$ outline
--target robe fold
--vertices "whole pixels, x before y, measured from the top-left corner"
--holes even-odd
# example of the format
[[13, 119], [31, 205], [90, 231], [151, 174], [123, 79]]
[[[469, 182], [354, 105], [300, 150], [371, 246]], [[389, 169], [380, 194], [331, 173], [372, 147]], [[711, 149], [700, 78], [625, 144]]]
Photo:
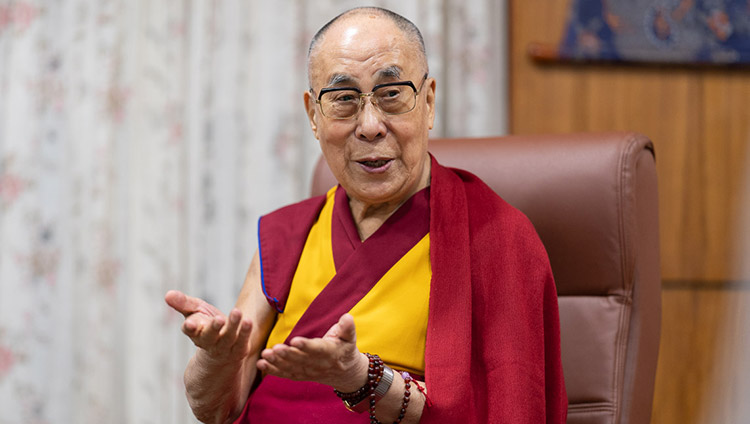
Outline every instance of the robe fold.
[[[567, 404], [561, 364], [557, 296], [546, 252], [531, 223], [521, 212], [506, 203], [478, 178], [469, 172], [443, 167], [432, 157], [431, 181], [429, 199], [429, 254], [432, 272], [425, 346], [425, 380], [432, 405], [424, 408], [421, 423], [450, 423], [473, 424], [500, 423], [565, 423]], [[325, 202], [325, 195], [277, 210], [259, 221], [259, 231], [263, 288], [271, 304], [283, 312], [293, 276], [308, 233]], [[330, 393], [331, 388], [314, 383], [303, 383], [312, 395], [303, 398], [286, 390], [288, 380], [266, 376], [258, 390], [252, 394], [238, 423], [294, 422], [347, 423], [368, 423], [367, 414], [352, 414], [343, 407], [321, 410], [319, 415], [312, 413], [304, 420], [284, 419], [284, 410], [296, 402], [307, 402], [313, 410], [318, 402], [328, 402], [324, 389]], [[257, 418], [251, 414], [252, 404], [278, 409], [278, 421]], [[275, 257], [263, 256], [279, 240], [285, 240], [286, 255]], [[318, 327], [328, 329], [337, 318], [327, 317]]]

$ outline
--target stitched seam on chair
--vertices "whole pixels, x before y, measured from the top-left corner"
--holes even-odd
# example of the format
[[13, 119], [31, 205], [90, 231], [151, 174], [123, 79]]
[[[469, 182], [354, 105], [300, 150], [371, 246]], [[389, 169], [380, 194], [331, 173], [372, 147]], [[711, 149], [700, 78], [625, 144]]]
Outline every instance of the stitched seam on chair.
[[619, 240], [621, 255], [621, 281], [624, 285], [623, 289], [625, 293], [622, 306], [619, 315], [618, 329], [614, 376], [612, 391], [616, 400], [614, 407], [618, 418], [621, 413], [623, 396], [622, 387], [624, 383], [624, 369], [626, 365], [627, 341], [629, 334], [629, 329], [624, 323], [629, 322], [632, 309], [632, 295], [635, 282], [630, 280], [635, 278], [635, 273], [630, 273], [629, 268], [631, 253], [626, 249], [628, 236], [626, 218], [630, 215], [623, 208], [628, 204], [625, 197], [629, 194], [625, 192], [627, 180], [630, 175], [636, 178], [632, 168], [636, 165], [626, 161], [638, 144], [639, 136], [634, 133], [629, 133], [624, 147], [620, 152], [617, 169], [618, 175], [617, 182], [618, 224], [620, 235]]
[[[626, 282], [625, 275], [626, 272], [625, 267], [626, 261], [625, 244], [624, 240], [625, 236], [623, 207], [624, 203], [623, 197], [624, 195], [623, 191], [625, 176], [623, 171], [625, 159], [632, 139], [628, 138], [624, 147], [618, 149], [617, 163], [614, 171], [616, 175], [614, 179], [616, 183], [616, 201], [617, 221], [618, 241], [620, 252], [620, 283]], [[618, 289], [626, 293], [625, 287], [622, 286]]]
[[614, 404], [609, 401], [582, 401], [578, 402], [573, 402], [569, 404], [569, 408], [573, 409], [588, 408], [597, 407], [612, 408]]
[[[624, 198], [625, 175], [627, 171], [622, 169], [626, 166], [625, 161], [632, 138], [628, 138], [624, 146], [619, 152], [616, 170], [617, 194], [617, 218], [619, 235], [618, 239], [620, 250], [620, 264], [621, 282], [623, 292], [627, 292], [625, 285], [626, 277], [626, 269], [625, 234], [624, 213], [623, 208], [625, 203]], [[621, 346], [623, 327], [623, 311], [621, 308], [618, 314], [618, 320], [617, 333], [615, 341], [614, 373], [611, 390], [612, 395], [611, 397], [614, 401], [612, 408], [616, 418], [619, 413], [618, 406], [619, 402], [618, 389], [621, 376], [620, 368], [621, 352]]]
[[628, 296], [618, 293], [606, 293], [604, 294], [566, 294], [558, 295], [558, 298], [613, 298], [618, 300], [621, 304], [626, 305], [630, 305], [632, 302], [632, 296]]
[[[628, 234], [626, 230], [626, 219], [630, 214], [623, 209], [627, 204], [625, 197], [629, 194], [625, 192], [626, 182], [629, 175], [635, 175], [633, 169], [634, 165], [625, 160], [629, 157], [637, 144], [638, 138], [635, 133], [630, 133], [625, 146], [619, 153], [618, 162], [616, 171], [618, 174], [616, 179], [617, 183], [617, 200], [619, 241], [621, 256], [621, 281], [626, 284], [630, 282], [629, 280], [633, 275], [628, 276], [628, 264], [630, 259], [630, 252], [626, 249]], [[627, 286], [622, 288], [629, 296], [632, 292], [632, 285], [629, 289]]]
[[[627, 171], [623, 169], [628, 165], [625, 160], [633, 143], [633, 137], [630, 135], [624, 145], [618, 152], [617, 165], [615, 169], [616, 193], [616, 198], [618, 238], [618, 242], [620, 250], [620, 282], [625, 284], [627, 271], [626, 272], [627, 256], [625, 238], [626, 235], [624, 218], [625, 214], [623, 210], [625, 202], [624, 196], [625, 196], [624, 190]], [[619, 388], [622, 377], [621, 364], [623, 352], [623, 348], [622, 344], [624, 329], [623, 323], [625, 303], [621, 303], [622, 307], [618, 313], [618, 317], [617, 334], [615, 340], [615, 353], [612, 385], [610, 389], [611, 393], [611, 398], [616, 400], [612, 406], [616, 416], [619, 415], [619, 404], [620, 398]], [[624, 285], [622, 289], [626, 294], [628, 291]]]
[[629, 323], [632, 310], [632, 302], [621, 303], [620, 318], [618, 328], [617, 347], [615, 361], [616, 366], [614, 383], [615, 385], [614, 390], [616, 402], [615, 403], [616, 415], [618, 419], [622, 412], [625, 368], [627, 360], [626, 356], [627, 352], [627, 342], [629, 335], [629, 326], [625, 323]]
[[585, 412], [600, 411], [611, 412], [616, 410], [615, 406], [609, 402], [589, 402], [585, 403], [581, 403], [569, 404], [568, 409], [569, 413], [580, 413]]
[[[638, 156], [632, 161], [626, 163], [626, 159], [633, 156], [633, 152], [638, 146], [642, 136], [636, 133], [629, 133], [628, 139], [625, 147], [620, 153], [618, 168], [619, 175], [618, 188], [618, 223], [620, 234], [621, 264], [622, 281], [626, 283], [631, 283], [630, 287], [624, 287], [625, 292], [628, 296], [632, 296], [634, 285], [635, 271], [628, 275], [628, 266], [633, 260], [633, 254], [631, 250], [625, 249], [628, 244], [626, 239], [630, 239], [630, 233], [626, 231], [628, 227], [626, 220], [632, 216], [633, 212], [637, 209], [637, 205], [631, 205], [626, 202], [626, 196], [632, 193], [625, 193], [628, 176], [634, 180], [638, 177], [636, 171]], [[623, 210], [625, 206], [633, 206], [627, 211]], [[633, 200], [635, 203], [638, 199], [633, 196]]]
[[[633, 137], [630, 135], [624, 148], [620, 153], [618, 168], [619, 175], [618, 188], [618, 219], [620, 235], [621, 267], [621, 281], [623, 285], [624, 292], [627, 293], [627, 275], [628, 253], [626, 249], [627, 244], [625, 239], [627, 235], [625, 219], [627, 213], [623, 209], [627, 203], [625, 197], [628, 193], [625, 193], [626, 181], [629, 169], [626, 169], [629, 165], [626, 160], [633, 144]], [[623, 324], [625, 312], [624, 307], [619, 311], [618, 330], [616, 341], [615, 371], [613, 393], [615, 417], [619, 417], [621, 402], [621, 394], [619, 390], [621, 383], [624, 365], [621, 365], [624, 348], [623, 345], [623, 335], [625, 328]]]

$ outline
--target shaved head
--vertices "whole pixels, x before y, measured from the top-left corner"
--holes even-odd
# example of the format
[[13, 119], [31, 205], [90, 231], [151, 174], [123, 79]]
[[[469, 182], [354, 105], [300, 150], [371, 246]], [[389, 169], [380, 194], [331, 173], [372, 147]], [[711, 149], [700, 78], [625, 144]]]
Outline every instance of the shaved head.
[[419, 53], [418, 59], [422, 62], [425, 74], [428, 72], [428, 66], [424, 41], [421, 32], [411, 21], [400, 15], [387, 9], [376, 7], [359, 7], [345, 11], [329, 21], [313, 36], [308, 51], [308, 76], [312, 88], [312, 70], [320, 45], [331, 28], [355, 16], [371, 15], [375, 17], [382, 17], [387, 19], [401, 30], [407, 40], [414, 45]]

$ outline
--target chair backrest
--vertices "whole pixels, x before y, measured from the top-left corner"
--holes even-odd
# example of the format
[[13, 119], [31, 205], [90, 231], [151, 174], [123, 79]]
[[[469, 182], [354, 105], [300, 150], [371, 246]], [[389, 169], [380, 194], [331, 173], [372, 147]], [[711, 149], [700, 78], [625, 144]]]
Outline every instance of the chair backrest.
[[[534, 224], [548, 252], [559, 296], [563, 366], [569, 403], [568, 423], [649, 423], [650, 419], [659, 340], [661, 303], [657, 190], [653, 145], [645, 136], [633, 133], [591, 133], [585, 134], [517, 136], [477, 139], [431, 139], [429, 150], [443, 165], [465, 169], [476, 174], [506, 200], [526, 214]], [[322, 160], [315, 169], [312, 192], [319, 195], [336, 183]]]

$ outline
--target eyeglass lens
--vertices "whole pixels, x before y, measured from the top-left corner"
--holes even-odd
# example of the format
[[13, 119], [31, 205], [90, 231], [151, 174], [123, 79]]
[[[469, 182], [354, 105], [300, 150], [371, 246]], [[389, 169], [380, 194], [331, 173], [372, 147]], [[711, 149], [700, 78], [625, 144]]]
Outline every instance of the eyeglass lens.
[[[414, 89], [408, 85], [389, 85], [391, 86], [380, 87], [371, 94], [371, 99], [373, 104], [387, 114], [402, 114], [410, 111], [415, 107], [416, 97]], [[336, 118], [345, 118], [353, 116], [359, 112], [360, 106], [367, 94], [363, 95], [354, 90], [338, 90], [324, 93], [321, 98], [321, 106], [325, 115]]]

